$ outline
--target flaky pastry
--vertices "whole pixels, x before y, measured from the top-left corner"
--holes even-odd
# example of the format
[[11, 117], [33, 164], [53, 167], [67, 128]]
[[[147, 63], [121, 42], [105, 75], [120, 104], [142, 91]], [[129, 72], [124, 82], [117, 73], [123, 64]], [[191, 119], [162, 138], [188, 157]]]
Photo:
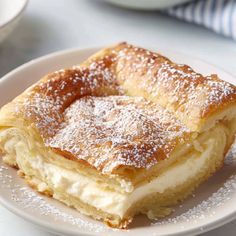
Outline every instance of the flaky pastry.
[[122, 43], [115, 46], [101, 50], [81, 64], [68, 69], [56, 71], [44, 77], [0, 110], [0, 149], [3, 154], [3, 160], [10, 165], [17, 167], [29, 184], [37, 190], [59, 200], [85, 214], [102, 221], [113, 227], [126, 228], [136, 214], [147, 214], [149, 218], [163, 217], [171, 213], [171, 207], [188, 196], [200, 183], [204, 181], [222, 166], [225, 156], [234, 140], [236, 129], [236, 86], [219, 79], [216, 75], [204, 76], [196, 72], [189, 66], [175, 63], [161, 55], [126, 43]]

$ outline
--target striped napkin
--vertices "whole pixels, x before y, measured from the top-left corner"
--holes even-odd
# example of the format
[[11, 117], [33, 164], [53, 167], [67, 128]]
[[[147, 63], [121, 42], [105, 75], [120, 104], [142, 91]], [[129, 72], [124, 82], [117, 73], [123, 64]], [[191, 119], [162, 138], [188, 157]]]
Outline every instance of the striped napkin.
[[205, 26], [205, 27], [213, 30], [218, 33], [232, 38], [236, 41], [236, 0], [196, 0], [180, 5], [176, 6], [167, 10], [167, 14], [168, 14], [177, 18], [182, 19], [188, 22], [192, 22], [197, 24]]

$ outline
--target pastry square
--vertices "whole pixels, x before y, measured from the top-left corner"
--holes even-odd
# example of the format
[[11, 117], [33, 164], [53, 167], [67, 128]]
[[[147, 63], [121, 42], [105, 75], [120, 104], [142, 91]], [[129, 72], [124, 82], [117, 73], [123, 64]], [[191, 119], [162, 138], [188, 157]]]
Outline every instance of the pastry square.
[[101, 50], [81, 64], [68, 69], [57, 71], [44, 77], [12, 101], [0, 109], [0, 147], [4, 162], [19, 169], [19, 174], [35, 189], [64, 203], [80, 212], [102, 221], [112, 227], [126, 228], [136, 214], [145, 214], [151, 219], [165, 216], [171, 213], [172, 206], [185, 199], [201, 183], [207, 179], [223, 165], [224, 158], [234, 140], [236, 129], [236, 86], [219, 79], [216, 74], [205, 77], [194, 71], [191, 67], [174, 63], [162, 55], [124, 43]]

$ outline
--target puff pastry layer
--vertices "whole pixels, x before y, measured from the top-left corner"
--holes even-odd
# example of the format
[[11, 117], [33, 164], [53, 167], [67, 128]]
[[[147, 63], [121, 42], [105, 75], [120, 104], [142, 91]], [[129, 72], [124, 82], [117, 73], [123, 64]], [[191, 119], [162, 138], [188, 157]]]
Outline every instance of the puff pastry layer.
[[169, 214], [172, 206], [185, 198], [201, 183], [222, 166], [224, 158], [234, 140], [236, 129], [236, 87], [220, 79], [215, 75], [205, 77], [195, 72], [189, 66], [177, 64], [156, 53], [124, 43], [102, 50], [81, 64], [70, 69], [61, 70], [47, 75], [0, 110], [0, 148], [3, 154], [3, 160], [11, 166], [16, 166], [31, 186], [38, 190], [61, 201], [83, 213], [103, 221], [112, 227], [126, 228], [136, 214], [147, 214], [149, 218], [161, 217]]

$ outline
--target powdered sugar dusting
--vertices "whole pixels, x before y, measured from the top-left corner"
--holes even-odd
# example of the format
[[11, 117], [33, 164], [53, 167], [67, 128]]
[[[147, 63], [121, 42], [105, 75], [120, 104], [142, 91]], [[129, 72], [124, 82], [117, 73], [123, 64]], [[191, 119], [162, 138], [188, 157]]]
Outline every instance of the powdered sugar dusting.
[[97, 63], [95, 68], [93, 63], [88, 67], [72, 67], [74, 69], [60, 70], [48, 75], [36, 84], [29, 90], [24, 93], [24, 100], [23, 102], [24, 108], [23, 112], [26, 118], [33, 121], [43, 137], [46, 139], [52, 137], [57, 131], [63, 119], [63, 113], [66, 108], [77, 99], [92, 94], [95, 96], [101, 96], [115, 95], [120, 93], [120, 90], [115, 82], [110, 64], [112, 60], [108, 58], [105, 58]]
[[161, 107], [140, 97], [116, 96], [111, 96], [107, 97], [85, 97], [78, 100], [65, 110], [64, 117], [64, 121], [61, 125], [59, 132], [53, 138], [49, 140], [47, 144], [52, 147], [72, 153], [73, 155], [85, 160], [92, 165], [104, 172], [109, 172], [121, 165], [139, 168], [148, 168], [152, 166], [162, 159], [168, 157], [173, 148], [185, 137], [189, 130], [178, 121], [172, 114]]
[[197, 129], [193, 125], [194, 121], [197, 125], [201, 122], [201, 118], [207, 116], [208, 113], [216, 111], [220, 107], [232, 102], [236, 100], [236, 88], [229, 83], [221, 80], [215, 75], [205, 77], [200, 74], [195, 72], [192, 68], [186, 65], [177, 64], [158, 54], [139, 48], [129, 45], [124, 44], [119, 51], [118, 56], [119, 80], [126, 84], [132, 84], [132, 87], [126, 87], [129, 93], [133, 95], [141, 92], [145, 98], [156, 102], [164, 106], [169, 110], [173, 111], [178, 118], [191, 129]]

